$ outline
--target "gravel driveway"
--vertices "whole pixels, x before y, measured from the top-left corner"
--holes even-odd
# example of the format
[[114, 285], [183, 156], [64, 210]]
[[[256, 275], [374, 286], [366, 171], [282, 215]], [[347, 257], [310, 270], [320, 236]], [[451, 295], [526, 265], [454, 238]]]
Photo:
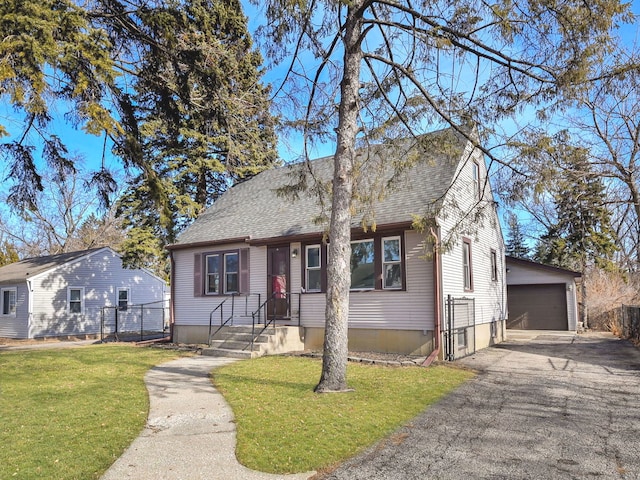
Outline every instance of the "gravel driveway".
[[640, 351], [628, 342], [603, 333], [572, 335], [549, 332], [534, 335], [529, 339], [512, 339], [496, 347], [488, 348], [457, 362], [480, 371], [478, 377], [420, 415], [410, 424], [382, 443], [352, 459], [324, 478], [331, 479], [577, 479], [640, 479]]

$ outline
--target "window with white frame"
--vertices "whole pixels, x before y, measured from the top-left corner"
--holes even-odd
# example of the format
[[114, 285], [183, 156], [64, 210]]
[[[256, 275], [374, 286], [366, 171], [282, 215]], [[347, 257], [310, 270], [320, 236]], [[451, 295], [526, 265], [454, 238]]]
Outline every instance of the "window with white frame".
[[67, 294], [68, 312], [72, 314], [84, 314], [84, 287], [68, 287]]
[[463, 259], [462, 257], [463, 267], [463, 285], [465, 291], [470, 291], [473, 289], [472, 268], [471, 241], [467, 239], [464, 239], [462, 245], [462, 251]]
[[383, 289], [402, 289], [402, 279], [401, 244], [400, 237], [388, 237], [382, 239], [382, 258], [383, 262], [382, 266], [383, 280]]
[[249, 293], [249, 248], [215, 251], [214, 252], [196, 253], [194, 257], [194, 296], [198, 297], [204, 295], [217, 295]]
[[320, 292], [322, 288], [322, 250], [320, 245], [308, 245], [306, 248], [306, 262], [305, 266], [306, 270], [306, 291], [311, 292]]
[[17, 290], [18, 289], [14, 288], [1, 289], [2, 311], [2, 315], [9, 316], [16, 316], [17, 294]]
[[[371, 234], [371, 238], [356, 238], [351, 243], [351, 256], [350, 260], [351, 276], [350, 290], [355, 291], [382, 290], [405, 290], [405, 259], [403, 254], [404, 244], [402, 234], [389, 235], [389, 232], [385, 232], [386, 236], [382, 234]], [[326, 287], [327, 253], [325, 246], [319, 243], [312, 242], [303, 245], [302, 274], [302, 282], [306, 293], [324, 292]]]
[[351, 290], [366, 290], [375, 288], [375, 265], [374, 260], [375, 256], [374, 239], [369, 239], [351, 242]]
[[498, 280], [498, 273], [497, 254], [496, 250], [492, 249], [491, 248], [490, 255], [491, 280], [495, 282], [496, 281]]
[[473, 188], [474, 198], [478, 200], [481, 199], [480, 178], [480, 168], [478, 163], [472, 161], [472, 176]]
[[206, 264], [205, 283], [205, 293], [210, 294], [216, 294], [220, 293], [220, 255], [216, 254], [212, 255], [207, 255], [205, 263]]
[[129, 288], [123, 287], [119, 287], [117, 293], [118, 299], [118, 309], [122, 311], [126, 311], [130, 302], [130, 292]]
[[228, 253], [224, 254], [224, 268], [225, 276], [224, 293], [235, 293], [239, 292], [239, 268], [238, 252]]

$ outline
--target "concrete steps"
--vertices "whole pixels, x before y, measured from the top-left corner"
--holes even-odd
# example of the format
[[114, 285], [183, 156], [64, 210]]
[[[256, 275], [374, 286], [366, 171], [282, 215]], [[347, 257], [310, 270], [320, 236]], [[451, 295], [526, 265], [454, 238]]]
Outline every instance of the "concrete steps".
[[[285, 326], [269, 327], [261, 334], [255, 336], [253, 346], [251, 345], [252, 331], [252, 326], [228, 326], [220, 330], [211, 341], [209, 347], [202, 350], [203, 355], [244, 359], [260, 357], [264, 355], [285, 353], [293, 351], [299, 351], [304, 349], [303, 329], [299, 327]], [[255, 327], [255, 332], [260, 332], [265, 325], [260, 325]]]

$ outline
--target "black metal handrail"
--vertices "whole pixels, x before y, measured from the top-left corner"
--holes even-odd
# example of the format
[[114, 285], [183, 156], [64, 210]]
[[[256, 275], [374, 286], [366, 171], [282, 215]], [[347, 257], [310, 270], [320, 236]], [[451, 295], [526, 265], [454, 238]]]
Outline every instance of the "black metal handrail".
[[[220, 308], [220, 325], [217, 330], [213, 334], [214, 336], [234, 317], [234, 309], [235, 299], [236, 293], [231, 296], [226, 298], [219, 304], [210, 312], [209, 327], [208, 344], [211, 345], [212, 332], [213, 316], [216, 311]], [[223, 306], [230, 298], [232, 302], [231, 305], [231, 316], [223, 321]]]
[[[298, 320], [298, 326], [301, 325], [300, 311], [301, 305], [301, 293], [279, 292], [273, 292], [252, 314], [252, 329], [251, 342], [245, 349], [251, 346], [251, 351], [253, 351], [254, 342], [272, 323], [275, 330], [277, 317], [276, 314], [276, 301], [271, 302], [273, 310], [270, 320], [268, 315], [267, 308], [270, 301], [283, 297], [287, 298], [287, 316], [291, 319], [291, 297], [296, 294], [298, 298], [298, 308], [297, 312]], [[263, 327], [257, 334], [255, 333], [256, 325], [256, 317], [257, 315], [259, 325], [262, 309], [265, 309], [264, 316], [265, 322]]]

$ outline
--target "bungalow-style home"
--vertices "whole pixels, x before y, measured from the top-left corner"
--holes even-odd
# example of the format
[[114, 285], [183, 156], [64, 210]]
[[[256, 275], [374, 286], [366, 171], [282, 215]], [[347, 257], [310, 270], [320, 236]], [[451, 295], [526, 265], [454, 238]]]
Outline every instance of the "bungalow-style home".
[[[451, 358], [501, 340], [506, 316], [504, 245], [482, 153], [463, 136], [449, 129], [398, 143], [372, 146], [360, 151], [357, 185], [365, 185], [372, 201], [354, 212], [352, 232], [351, 285], [349, 319], [349, 350], [447, 356]], [[326, 203], [319, 202], [319, 192], [326, 192], [333, 173], [333, 157], [329, 157], [265, 171], [229, 189], [169, 246], [172, 264], [171, 296], [174, 342], [209, 343], [220, 325], [250, 325], [274, 319], [277, 325], [293, 325], [298, 342], [295, 348], [322, 349], [325, 320], [327, 249]], [[241, 350], [247, 348], [223, 335], [215, 346]], [[413, 229], [416, 216], [426, 218], [424, 231]], [[243, 330], [257, 336], [257, 326]], [[258, 342], [244, 333], [243, 341]], [[271, 351], [276, 351], [283, 340], [277, 340]]]
[[146, 329], [163, 329], [161, 308], [133, 308], [142, 305], [161, 307], [166, 289], [164, 281], [145, 270], [123, 268], [120, 256], [108, 246], [94, 249], [26, 259], [0, 268], [0, 338], [27, 339], [49, 337], [92, 337], [100, 334], [104, 319], [109, 319], [109, 328], [113, 330], [113, 317], [120, 319], [119, 331], [123, 331], [127, 322], [131, 329], [139, 329], [142, 320]]
[[546, 330], [577, 331], [579, 322], [576, 281], [582, 275], [578, 272], [542, 264], [523, 259], [507, 256], [506, 260], [507, 272], [507, 294], [509, 310], [507, 329], [530, 330]]

